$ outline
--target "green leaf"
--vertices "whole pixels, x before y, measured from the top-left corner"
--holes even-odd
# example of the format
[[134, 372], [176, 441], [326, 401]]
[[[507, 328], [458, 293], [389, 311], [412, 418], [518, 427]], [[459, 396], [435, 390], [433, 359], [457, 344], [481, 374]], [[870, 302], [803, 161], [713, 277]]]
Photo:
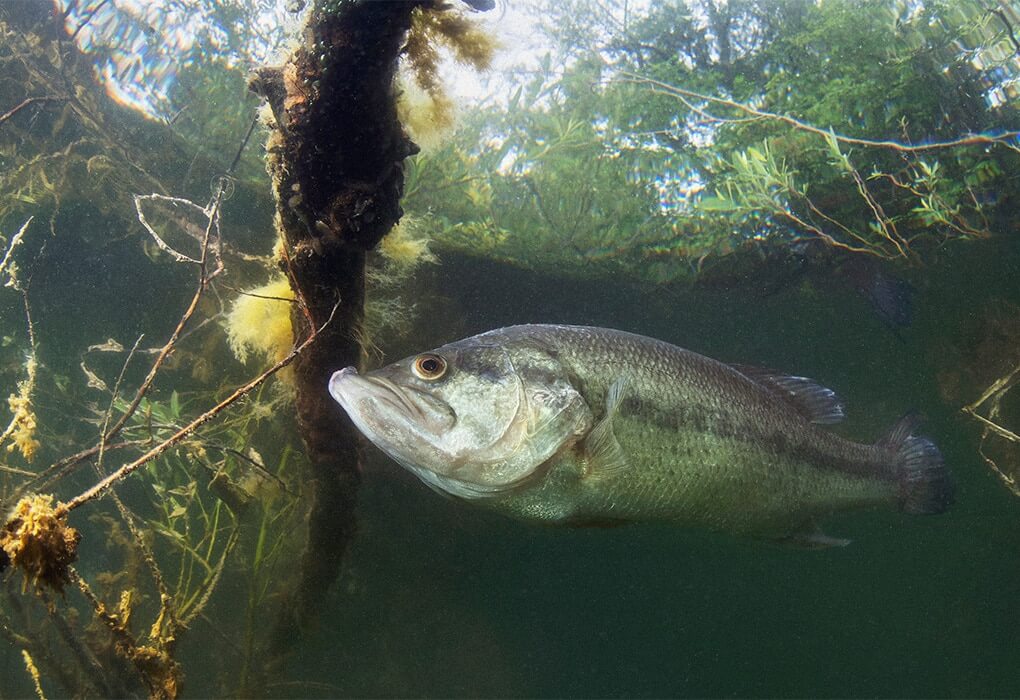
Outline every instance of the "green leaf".
[[518, 86], [510, 98], [508, 102], [507, 109], [508, 112], [512, 112], [516, 111], [522, 95], [523, 90], [523, 86]]
[[697, 208], [706, 211], [731, 211], [737, 208], [735, 204], [732, 200], [717, 196], [706, 196], [697, 201]]

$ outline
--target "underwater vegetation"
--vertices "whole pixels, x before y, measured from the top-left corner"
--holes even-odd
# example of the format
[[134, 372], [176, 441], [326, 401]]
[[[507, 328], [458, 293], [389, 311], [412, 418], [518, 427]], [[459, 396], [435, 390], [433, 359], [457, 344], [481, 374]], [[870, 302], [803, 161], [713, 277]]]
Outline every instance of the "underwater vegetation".
[[287, 356], [294, 344], [294, 334], [291, 321], [291, 304], [294, 300], [289, 282], [285, 277], [278, 277], [270, 282], [246, 291], [236, 298], [225, 319], [228, 344], [239, 361], [247, 364], [254, 354], [263, 361], [276, 362]]
[[[725, 258], [811, 242], [908, 267], [933, 258], [944, 244], [986, 238], [1001, 226], [1011, 227], [1007, 213], [1016, 201], [1016, 101], [998, 93], [1015, 94], [1016, 61], [1009, 23], [972, 2], [925, 3], [912, 12], [899, 3], [808, 3], [794, 2], [692, 3], [687, 15], [683, 3], [664, 3], [629, 24], [624, 34], [605, 29], [620, 21], [611, 7], [592, 10], [584, 1], [549, 8], [543, 18], [556, 46], [514, 87], [506, 105], [486, 106], [464, 117], [458, 137], [413, 161], [405, 199], [408, 210], [434, 214], [437, 244], [469, 254], [503, 259], [523, 267], [582, 276], [623, 274], [652, 283], [696, 282], [703, 267], [720, 265]], [[753, 39], [738, 38], [740, 24], [757, 27]]]
[[26, 575], [26, 584], [43, 585], [59, 590], [70, 581], [69, 566], [75, 561], [80, 534], [66, 523], [66, 515], [59, 514], [54, 507], [52, 495], [32, 495], [20, 500], [9, 515], [0, 542], [7, 564], [21, 570]]
[[456, 106], [448, 95], [440, 71], [442, 50], [450, 50], [455, 60], [478, 71], [485, 71], [490, 67], [497, 42], [493, 35], [479, 27], [469, 16], [453, 13], [432, 12], [418, 7], [412, 14], [411, 23], [403, 50], [406, 56], [405, 70], [410, 79], [404, 81], [398, 106], [401, 122], [418, 145], [426, 148], [437, 145], [439, 137], [453, 127], [456, 115]]
[[[178, 697], [186, 679], [178, 644], [200, 625], [209, 625], [230, 643], [234, 670], [210, 680], [228, 694], [250, 695], [282, 661], [338, 571], [338, 555], [347, 544], [335, 527], [338, 517], [353, 521], [353, 495], [357, 485], [356, 440], [317, 437], [315, 420], [336, 421], [316, 408], [321, 386], [310, 382], [316, 367], [346, 345], [354, 356], [407, 325], [411, 307], [395, 299], [417, 265], [436, 260], [410, 219], [375, 253], [346, 255], [336, 243], [365, 234], [348, 217], [380, 227], [371, 248], [396, 220], [371, 221], [364, 158], [350, 155], [347, 140], [332, 141], [346, 159], [332, 175], [350, 212], [314, 213], [318, 163], [301, 153], [320, 135], [311, 123], [352, 106], [335, 98], [349, 76], [323, 92], [309, 77], [287, 84], [293, 94], [266, 116], [288, 119], [269, 133], [271, 165], [312, 179], [287, 179], [275, 237], [269, 217], [260, 247], [274, 249], [273, 257], [248, 253], [236, 218], [224, 213], [233, 197], [257, 201], [244, 178], [256, 121], [234, 120], [235, 153], [215, 170], [207, 203], [179, 183], [202, 177], [201, 143], [187, 162], [173, 159], [192, 148], [184, 134], [164, 134], [140, 115], [108, 104], [82, 54], [70, 43], [44, 1], [3, 15], [7, 51], [0, 58], [26, 71], [18, 90], [60, 92], [60, 99], [27, 99], [6, 113], [0, 123], [14, 148], [5, 154], [20, 164], [2, 186], [18, 205], [0, 212], [4, 232], [22, 214], [22, 227], [4, 237], [3, 275], [12, 294], [23, 299], [26, 355], [8, 403], [12, 415], [2, 442], [21, 462], [3, 466], [0, 570], [23, 572], [25, 600], [0, 617], [0, 630], [22, 653], [27, 676], [41, 695], [52, 681], [75, 695]], [[90, 226], [139, 227], [148, 235], [127, 259], [169, 285], [142, 317], [166, 321], [165, 306], [181, 290], [181, 312], [161, 344], [151, 348], [137, 330], [134, 342], [91, 343], [70, 366], [56, 354], [39, 361], [29, 282], [59, 258], [30, 224], [48, 217], [51, 237], [66, 237], [84, 211]], [[318, 8], [308, 19], [308, 31], [342, 44], [333, 32], [357, 32], [379, 13], [405, 18], [395, 26], [377, 82], [360, 82], [400, 138], [396, 162], [411, 152], [395, 114], [395, 60], [417, 6], [417, 51], [427, 51], [432, 36], [481, 62], [485, 42], [466, 19], [430, 23], [426, 14], [453, 12], [427, 3], [353, 4], [341, 9]], [[50, 141], [19, 138], [38, 119], [37, 107], [67, 101], [74, 107], [66, 116], [71, 132], [50, 131]], [[233, 616], [211, 620], [208, 604], [223, 585], [244, 589]], [[293, 67], [325, 76], [331, 63], [309, 53], [312, 41], [295, 47]], [[117, 186], [99, 178], [97, 159], [76, 170], [77, 149], [92, 149], [110, 159]], [[372, 129], [387, 122], [372, 112], [361, 114], [369, 136], [352, 128], [349, 143], [378, 144]], [[258, 360], [263, 370], [244, 381], [229, 366], [227, 347], [241, 363]], [[78, 66], [75, 98], [54, 87], [66, 64]], [[160, 153], [115, 136], [120, 129], [166, 146]], [[400, 180], [384, 187], [391, 199], [379, 211], [399, 212]], [[296, 150], [276, 161], [273, 143], [296, 135]], [[71, 431], [59, 428], [60, 404], [77, 407]], [[142, 491], [122, 499], [119, 484], [135, 473]], [[379, 60], [357, 43], [349, 45], [365, 67]], [[379, 292], [364, 322], [365, 281]], [[92, 515], [82, 528], [69, 524], [85, 505]], [[279, 372], [289, 391], [273, 391], [266, 382]], [[420, 59], [415, 74], [425, 77], [438, 59]], [[296, 408], [306, 441], [284, 417]], [[41, 167], [54, 147], [60, 172]], [[340, 267], [320, 267], [330, 245]], [[130, 148], [152, 154], [151, 162], [134, 161]], [[429, 97], [441, 99], [440, 84], [433, 74]], [[49, 347], [51, 316], [45, 315], [43, 344]], [[340, 49], [330, 61], [351, 68]], [[27, 469], [41, 453], [49, 466]], [[385, 157], [378, 166], [401, 175]], [[101, 7], [82, 19], [75, 36]], [[37, 399], [40, 390], [48, 397], [41, 411]], [[131, 333], [130, 325], [104, 333]], [[278, 604], [291, 595], [298, 605]], [[306, 473], [319, 464], [318, 479]]]
[[[968, 0], [905, 3], [768, 1], [542, 2], [529, 10], [539, 48], [491, 81], [492, 96], [476, 104], [458, 103], [448, 88], [451, 66], [484, 72], [513, 49], [479, 13], [492, 3], [311, 1], [283, 8], [273, 0], [127, 3], [20, 0], [0, 4], [0, 393], [8, 414], [0, 424], [0, 595], [3, 695], [129, 697], [418, 694], [457, 665], [437, 650], [487, 649], [465, 678], [511, 678], [531, 672], [502, 646], [517, 633], [495, 632], [500, 614], [523, 624], [518, 601], [556, 580], [556, 565], [541, 570], [518, 597], [488, 598], [482, 540], [498, 532], [486, 521], [465, 521], [403, 503], [398, 479], [364, 532], [357, 499], [369, 471], [357, 432], [326, 391], [331, 375], [342, 367], [376, 365], [427, 338], [451, 338], [517, 313], [566, 308], [566, 280], [576, 287], [572, 315], [610, 313], [629, 290], [646, 298], [618, 315], [636, 326], [719, 297], [756, 309], [785, 303], [784, 320], [832, 305], [833, 332], [863, 328], [877, 356], [846, 352], [851, 362], [881, 364], [909, 353], [939, 355], [917, 372], [973, 439], [952, 453], [982, 459], [1013, 495], [1020, 495], [1019, 318], [1010, 281], [964, 282], [961, 291], [998, 283], [996, 300], [973, 305], [963, 292], [952, 315], [929, 302], [956, 255], [1009, 259], [1020, 184], [1017, 18], [1011, 9]], [[355, 654], [327, 616], [353, 598], [385, 609], [370, 626], [380, 666], [309, 669], [311, 653]], [[436, 556], [456, 582], [386, 581], [395, 599], [421, 609], [407, 629], [373, 587], [421, 537], [457, 551]], [[407, 537], [351, 566], [351, 550], [399, 524]], [[599, 563], [612, 533], [575, 533], [569, 544]], [[843, 322], [856, 300], [889, 328]], [[403, 642], [424, 630], [435, 656], [404, 654]], [[179, 70], [174, 82], [146, 81], [155, 57]], [[531, 534], [504, 544], [510, 556], [551, 544]], [[126, 100], [113, 86], [162, 86], [149, 100]], [[711, 336], [724, 343], [736, 322], [720, 312]], [[477, 686], [452, 683], [433, 694], [478, 695]], [[298, 28], [291, 34], [266, 22], [283, 14]], [[505, 296], [486, 296], [499, 279]], [[447, 528], [438, 538], [421, 523]], [[596, 619], [580, 617], [585, 636]]]

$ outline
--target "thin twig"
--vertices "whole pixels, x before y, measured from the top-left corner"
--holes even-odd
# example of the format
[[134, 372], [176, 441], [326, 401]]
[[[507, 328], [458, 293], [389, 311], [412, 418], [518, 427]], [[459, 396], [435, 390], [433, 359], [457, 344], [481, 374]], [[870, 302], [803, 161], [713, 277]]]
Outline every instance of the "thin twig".
[[[219, 214], [226, 187], [225, 179], [221, 178], [217, 185], [216, 192], [205, 210], [208, 220], [203, 238], [200, 257], [197, 261], [199, 269], [199, 281], [191, 301], [170, 337], [161, 349], [148, 374], [125, 411], [111, 430], [102, 437], [105, 441], [117, 435], [135, 412], [154, 381], [158, 372], [180, 338], [183, 330], [197, 309], [200, 300], [209, 281], [207, 266], [209, 246], [213, 229], [218, 227]], [[228, 178], [238, 163], [256, 125], [253, 119], [226, 174]]]
[[100, 436], [99, 451], [96, 466], [97, 471], [101, 471], [107, 441], [108, 429], [109, 424], [116, 401], [119, 395], [119, 390], [128, 367], [138, 348], [145, 335], [141, 333], [136, 340], [122, 366], [114, 386], [109, 404], [105, 412], [100, 431]]
[[661, 81], [625, 71], [621, 71], [621, 82], [629, 82], [651, 86], [654, 90], [677, 98], [686, 97], [705, 101], [735, 109], [753, 116], [780, 121], [801, 130], [826, 138], [833, 138], [842, 143], [878, 148], [885, 148], [903, 152], [921, 152], [973, 145], [999, 145], [1018, 150], [1008, 142], [1020, 137], [1020, 131], [1008, 131], [992, 136], [984, 134], [972, 134], [945, 141], [914, 145], [891, 140], [873, 140], [840, 135], [828, 130], [819, 128], [790, 116], [761, 110], [726, 98], [707, 95], [672, 85]]
[[961, 410], [983, 424], [987, 430], [998, 435], [1003, 438], [1015, 442], [1020, 443], [1020, 436], [990, 420], [981, 415], [968, 406]]
[[23, 237], [28, 227], [31, 223], [34, 217], [29, 217], [21, 227], [17, 233], [12, 237], [2, 260], [0, 260], [0, 274], [3, 274], [10, 263], [13, 254], [16, 247], [22, 243]]
[[977, 400], [963, 409], [968, 412], [975, 413], [979, 407], [995, 394], [1002, 394], [1011, 387], [1014, 381], [1020, 374], [1020, 365], [1018, 365], [1008, 374], [993, 382]]
[[[15, 500], [31, 490], [41, 491], [54, 482], [62, 478], [77, 464], [97, 454], [101, 445], [97, 444], [68, 456], [56, 462], [34, 476], [32, 480], [21, 485], [14, 493]], [[136, 447], [146, 444], [149, 440], [128, 440], [106, 445], [106, 452], [123, 449], [129, 447]]]
[[253, 118], [245, 135], [242, 140], [233, 160], [227, 170], [225, 175], [229, 176], [232, 175], [240, 161], [243, 153], [258, 123], [258, 118], [256, 114]]
[[0, 472], [8, 473], [17, 475], [22, 476], [34, 477], [35, 473], [31, 471], [10, 467], [6, 465], [0, 464]]
[[61, 101], [66, 101], [66, 98], [53, 96], [30, 97], [23, 100], [23, 101], [0, 116], [0, 124], [10, 119], [20, 111], [32, 104], [40, 102]]
[[[168, 603], [171, 599], [168, 589], [159, 568], [154, 555], [137, 523], [134, 515], [115, 492], [111, 494], [116, 507], [142, 556], [156, 585], [161, 601], [161, 617], [168, 620], [171, 628], [176, 628], [176, 618]], [[114, 386], [109, 404], [105, 414], [100, 433], [100, 448], [95, 466], [96, 473], [99, 478], [103, 477], [102, 466], [105, 453], [107, 430], [114, 406], [119, 395], [120, 387], [129, 365], [145, 335], [141, 334], [136, 340], [122, 366]]]
[[197, 309], [202, 296], [209, 281], [206, 264], [211, 233], [219, 214], [219, 209], [224, 191], [222, 181], [218, 186], [215, 194], [206, 211], [209, 218], [203, 238], [200, 258], [196, 261], [199, 268], [199, 280], [195, 291], [189, 304], [171, 335], [161, 349], [143, 382], [125, 411], [103, 439], [108, 440], [117, 435], [135, 412], [154, 381], [158, 372], [174, 348], [185, 327]]

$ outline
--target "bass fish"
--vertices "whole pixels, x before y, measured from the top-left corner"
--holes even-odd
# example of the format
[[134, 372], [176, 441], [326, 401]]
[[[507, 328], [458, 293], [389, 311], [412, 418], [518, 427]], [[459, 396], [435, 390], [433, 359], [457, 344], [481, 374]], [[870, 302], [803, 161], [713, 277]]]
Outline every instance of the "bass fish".
[[329, 391], [368, 440], [436, 491], [526, 520], [568, 525], [605, 525], [641, 521], [665, 521], [816, 547], [848, 544], [824, 535], [816, 522], [835, 512], [887, 504], [909, 514], [942, 513], [953, 501], [953, 486], [938, 449], [930, 440], [912, 434], [916, 421], [906, 417], [875, 445], [852, 442], [823, 428], [844, 418], [844, 407], [833, 392], [806, 378], [720, 362], [659, 340], [610, 329], [561, 325], [523, 325], [494, 330], [449, 344], [362, 375], [350, 366], [331, 375]]

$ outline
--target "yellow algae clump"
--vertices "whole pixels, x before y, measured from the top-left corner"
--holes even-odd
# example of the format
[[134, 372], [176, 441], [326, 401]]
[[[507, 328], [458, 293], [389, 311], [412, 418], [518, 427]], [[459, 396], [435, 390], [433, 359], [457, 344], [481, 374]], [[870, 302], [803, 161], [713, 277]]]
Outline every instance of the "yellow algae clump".
[[425, 8], [416, 8], [412, 15], [412, 22], [404, 51], [407, 62], [418, 83], [424, 90], [431, 92], [439, 88], [438, 67], [440, 61], [438, 46], [442, 46], [450, 50], [457, 61], [480, 71], [488, 70], [498, 44], [494, 37], [483, 29], [469, 16], [462, 12], [446, 9], [440, 10]]
[[10, 436], [11, 442], [7, 447], [8, 452], [18, 450], [26, 460], [31, 461], [34, 457], [40, 445], [39, 441], [35, 439], [36, 419], [28, 397], [11, 394], [8, 399], [8, 403], [13, 415], [13, 429]]
[[402, 287], [420, 264], [437, 262], [436, 256], [428, 249], [429, 242], [421, 220], [406, 215], [380, 243], [366, 270], [366, 278], [369, 290], [366, 300], [364, 321], [360, 331], [360, 339], [362, 346], [372, 353], [376, 350], [376, 340], [384, 335], [391, 337], [403, 335], [409, 328], [414, 315], [414, 305], [402, 298]]
[[405, 68], [418, 88], [406, 84], [398, 104], [401, 122], [407, 127], [413, 139], [427, 149], [436, 145], [444, 132], [448, 131], [454, 124], [454, 103], [445, 93], [439, 71], [441, 60], [440, 48], [446, 49], [456, 61], [483, 72], [489, 68], [497, 46], [497, 41], [466, 14], [444, 7], [443, 9], [429, 8], [417, 8], [412, 14], [412, 22], [404, 50]]
[[245, 364], [253, 354], [274, 363], [285, 358], [293, 348], [294, 337], [291, 319], [291, 307], [294, 296], [287, 279], [281, 276], [260, 287], [246, 291], [236, 299], [226, 318], [226, 328], [229, 345], [237, 359]]
[[0, 440], [0, 444], [7, 439], [12, 440], [7, 447], [7, 452], [13, 452], [16, 448], [26, 460], [32, 461], [40, 445], [39, 441], [34, 438], [37, 425], [36, 417], [32, 409], [30, 395], [34, 385], [37, 365], [34, 357], [30, 357], [26, 364], [27, 379], [19, 383], [19, 393], [9, 395], [8, 404], [12, 414], [12, 420]]
[[70, 580], [69, 568], [76, 558], [80, 534], [66, 523], [66, 515], [58, 515], [51, 495], [31, 495], [20, 499], [0, 532], [0, 548], [2, 552], [0, 569], [9, 564], [22, 570], [28, 579], [61, 590]]
[[436, 263], [436, 257], [428, 248], [429, 240], [420, 234], [420, 226], [417, 219], [406, 216], [382, 240], [377, 249], [388, 265], [392, 265], [400, 270], [409, 272], [422, 263]]
[[401, 80], [401, 92], [397, 101], [398, 118], [408, 132], [414, 142], [426, 152], [433, 152], [443, 145], [443, 139], [452, 129], [454, 125], [455, 105], [447, 95], [439, 91], [427, 92], [412, 82]]

